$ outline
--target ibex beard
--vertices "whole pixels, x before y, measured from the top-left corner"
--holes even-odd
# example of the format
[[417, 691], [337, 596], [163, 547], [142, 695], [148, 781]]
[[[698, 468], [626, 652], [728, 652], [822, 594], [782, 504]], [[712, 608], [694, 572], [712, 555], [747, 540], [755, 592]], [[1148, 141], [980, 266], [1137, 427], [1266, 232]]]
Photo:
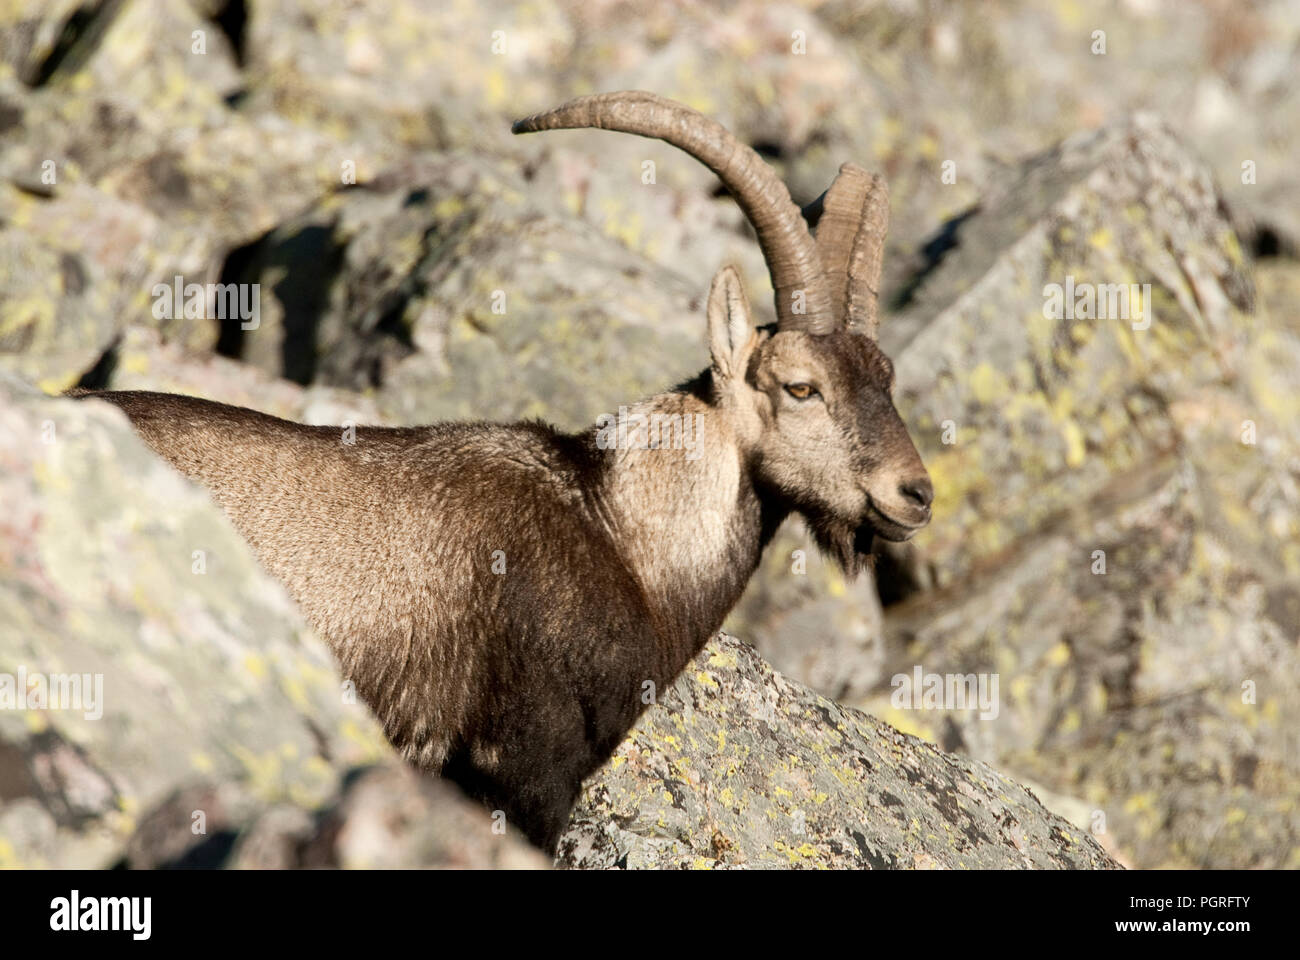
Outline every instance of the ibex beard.
[[719, 627], [741, 594], [772, 534], [791, 513], [804, 516], [822, 549], [853, 574], [876, 537], [905, 540], [929, 521], [932, 485], [892, 401], [893, 366], [876, 345], [876, 296], [888, 203], [882, 181], [847, 163], [827, 192], [801, 214], [774, 173], [721, 126], [678, 104], [642, 92], [589, 96], [515, 125], [516, 132], [591, 125], [660, 138], [685, 149], [718, 173], [753, 222], [776, 288], [777, 324], [756, 328], [736, 270], [724, 266], [714, 279], [706, 311], [711, 367], [683, 385], [635, 405], [621, 415], [694, 424], [692, 457], [669, 445], [603, 442], [608, 423], [569, 435], [542, 424], [446, 423], [417, 428], [359, 428], [348, 444], [339, 428], [303, 426], [245, 409], [177, 395], [137, 392], [86, 393], [120, 405], [145, 440], [177, 469], [206, 486], [269, 570], [285, 584], [406, 759], [443, 775], [514, 822], [539, 846], [554, 851], [582, 782], [606, 760], [646, 706], [646, 689], [663, 690]]

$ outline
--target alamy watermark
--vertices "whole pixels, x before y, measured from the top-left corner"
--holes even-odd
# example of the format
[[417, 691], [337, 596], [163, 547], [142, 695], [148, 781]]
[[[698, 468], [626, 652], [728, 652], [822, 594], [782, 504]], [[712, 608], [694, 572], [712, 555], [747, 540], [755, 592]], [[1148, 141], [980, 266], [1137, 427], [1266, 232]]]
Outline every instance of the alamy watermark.
[[51, 916], [49, 922], [50, 930], [58, 932], [127, 932], [137, 941], [151, 939], [152, 898], [145, 896], [102, 897], [82, 896], [79, 890], [73, 889], [68, 897], [56, 897], [50, 901]]
[[82, 711], [87, 720], [97, 720], [103, 717], [103, 674], [59, 674], [29, 673], [24, 666], [19, 666], [16, 674], [0, 673], [0, 710], [61, 710]]
[[1043, 313], [1045, 318], [1055, 320], [1093, 319], [1102, 320], [1120, 319], [1130, 321], [1134, 331], [1148, 330], [1151, 323], [1151, 284], [1108, 284], [1076, 283], [1072, 275], [1066, 275], [1065, 284], [1049, 283], [1043, 287], [1044, 304]]
[[171, 284], [159, 283], [152, 286], [151, 293], [154, 299], [152, 313], [155, 319], [177, 319], [183, 317], [190, 319], [238, 319], [242, 330], [256, 330], [260, 324], [260, 284], [228, 283], [185, 283], [182, 275], [176, 275]]
[[925, 673], [920, 665], [915, 665], [911, 674], [896, 674], [891, 679], [891, 686], [895, 688], [891, 696], [891, 705], [898, 709], [937, 710], [976, 710], [995, 719], [1000, 714], [998, 674], [949, 674]]
[[697, 460], [702, 454], [696, 449], [702, 428], [703, 414], [690, 414], [654, 412], [647, 414], [631, 411], [625, 406], [621, 406], [617, 415], [605, 413], [598, 416], [596, 422], [597, 429], [596, 442], [599, 449], [667, 449], [686, 450], [686, 460]]

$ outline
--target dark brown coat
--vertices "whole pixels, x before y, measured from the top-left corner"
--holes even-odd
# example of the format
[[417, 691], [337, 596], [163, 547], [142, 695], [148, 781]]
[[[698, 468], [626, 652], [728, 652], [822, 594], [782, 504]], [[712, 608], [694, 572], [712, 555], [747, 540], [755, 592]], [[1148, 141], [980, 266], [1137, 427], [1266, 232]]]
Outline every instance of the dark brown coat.
[[[342, 428], [303, 426], [249, 410], [188, 397], [144, 392], [84, 393], [119, 405], [146, 441], [178, 470], [206, 486], [271, 572], [285, 584], [404, 756], [427, 770], [443, 773], [517, 824], [541, 847], [553, 850], [583, 780], [602, 764], [639, 715], [715, 632], [744, 589], [770, 536], [791, 511], [803, 514], [823, 547], [852, 572], [874, 536], [904, 540], [928, 521], [932, 492], [924, 468], [891, 401], [892, 367], [874, 342], [883, 184], [848, 165], [808, 217], [824, 220], [815, 242], [778, 180], [723, 130], [677, 104], [638, 94], [588, 98], [516, 126], [522, 130], [586, 124], [631, 130], [687, 145], [719, 173], [751, 214], [778, 281], [778, 326], [756, 330], [736, 271], [724, 267], [715, 279], [707, 310], [711, 368], [686, 385], [634, 405], [625, 418], [691, 419], [693, 444], [610, 441], [607, 425], [569, 436], [540, 423], [450, 423], [407, 429], [356, 428], [354, 443]], [[814, 311], [806, 314], [780, 299], [807, 290]]]

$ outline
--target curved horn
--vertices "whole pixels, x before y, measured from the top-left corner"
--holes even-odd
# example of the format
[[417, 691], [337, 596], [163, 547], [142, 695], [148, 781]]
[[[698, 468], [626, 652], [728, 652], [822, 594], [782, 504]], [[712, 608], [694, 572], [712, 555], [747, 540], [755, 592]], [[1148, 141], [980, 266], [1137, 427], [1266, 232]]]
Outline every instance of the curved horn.
[[883, 178], [851, 163], [844, 163], [829, 190], [803, 210], [804, 216], [816, 228], [815, 235], [835, 313], [850, 328], [875, 338], [878, 330], [878, 294], [883, 261], [883, 248], [888, 226], [889, 205], [887, 188]]
[[[772, 279], [777, 317], [781, 329], [802, 329], [818, 334], [831, 332], [838, 322], [826, 287], [819, 249], [784, 184], [759, 156], [718, 123], [684, 105], [643, 91], [625, 91], [576, 98], [557, 108], [513, 123], [513, 134], [559, 129], [590, 128], [607, 129], [660, 139], [687, 152], [711, 169], [731, 192], [754, 227]], [[804, 312], [795, 314], [793, 295], [802, 290]]]

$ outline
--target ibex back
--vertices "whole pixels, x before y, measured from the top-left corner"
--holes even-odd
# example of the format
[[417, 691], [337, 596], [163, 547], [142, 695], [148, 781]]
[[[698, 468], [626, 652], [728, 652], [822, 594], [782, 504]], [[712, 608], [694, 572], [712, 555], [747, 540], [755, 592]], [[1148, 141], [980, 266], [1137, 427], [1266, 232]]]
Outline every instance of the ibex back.
[[[876, 346], [876, 295], [887, 212], [883, 182], [846, 163], [827, 193], [801, 213], [771, 169], [719, 125], [678, 104], [642, 92], [589, 96], [516, 124], [515, 132], [595, 126], [664, 139], [686, 150], [713, 169], [736, 197], [756, 229], [776, 290], [777, 325], [755, 329], [736, 270], [724, 266], [713, 282], [706, 313], [711, 367], [686, 384], [630, 407], [621, 425], [603, 424], [571, 436], [539, 424], [458, 423], [399, 429], [360, 428], [349, 445], [338, 428], [306, 426], [199, 399], [146, 392], [94, 393], [122, 407], [146, 441], [180, 471], [204, 484], [331, 647], [401, 753], [423, 768], [442, 773], [519, 825], [539, 846], [553, 851], [583, 780], [603, 763], [643, 710], [647, 680], [662, 691], [716, 630], [739, 597], [774, 531], [794, 511], [805, 517], [820, 546], [853, 574], [876, 536], [904, 540], [929, 521], [932, 485], [891, 400], [892, 365]], [[647, 442], [635, 425], [654, 421], [694, 425], [693, 448]]]

